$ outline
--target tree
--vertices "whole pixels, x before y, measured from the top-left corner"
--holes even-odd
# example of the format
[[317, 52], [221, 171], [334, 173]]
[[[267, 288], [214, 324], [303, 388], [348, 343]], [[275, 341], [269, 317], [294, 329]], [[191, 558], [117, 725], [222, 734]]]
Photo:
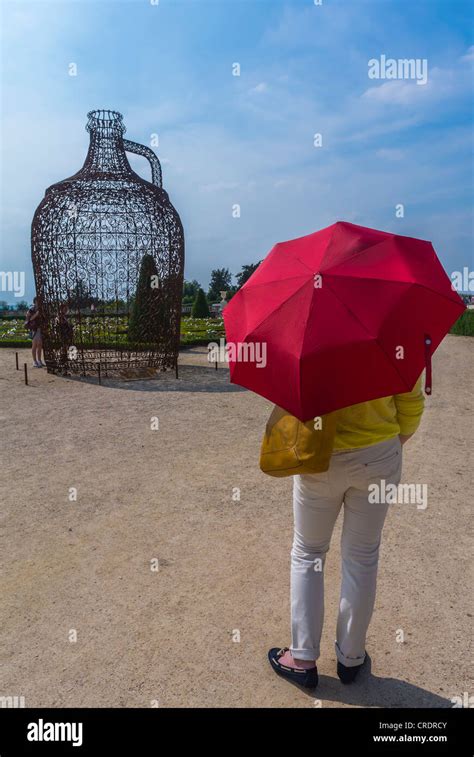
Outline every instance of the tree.
[[194, 279], [195, 280], [189, 281], [185, 281], [183, 284], [183, 290], [182, 305], [192, 305], [201, 286], [198, 281]]
[[184, 281], [183, 286], [183, 303], [189, 304], [194, 302], [198, 291], [201, 287], [197, 279], [192, 281]]
[[18, 302], [15, 309], [18, 311], [23, 311], [28, 309], [28, 303], [24, 300], [20, 300], [22, 301]]
[[232, 290], [232, 275], [226, 267], [221, 269], [216, 269], [211, 271], [211, 279], [207, 297], [210, 302], [216, 302], [221, 300], [220, 292], [225, 291]]
[[257, 269], [262, 261], [258, 261], [260, 262], [253, 264], [243, 265], [241, 271], [237, 273], [235, 277], [237, 281], [237, 285], [239, 289], [240, 289]]
[[132, 306], [128, 327], [128, 340], [134, 342], [144, 342], [156, 340], [157, 322], [160, 316], [162, 296], [161, 289], [155, 285], [158, 280], [158, 273], [155, 261], [151, 254], [145, 254], [141, 262], [137, 287]]
[[194, 302], [192, 308], [191, 314], [193, 318], [208, 318], [210, 314], [209, 309], [208, 303], [204, 292], [202, 288], [199, 288]]
[[70, 293], [69, 299], [71, 304], [71, 307], [78, 310], [89, 307], [93, 299], [84, 281], [79, 278]]

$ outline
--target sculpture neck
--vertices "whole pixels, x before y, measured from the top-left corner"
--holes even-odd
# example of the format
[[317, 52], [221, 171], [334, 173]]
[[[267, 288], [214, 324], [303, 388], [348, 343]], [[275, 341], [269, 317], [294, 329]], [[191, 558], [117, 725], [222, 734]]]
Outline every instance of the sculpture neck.
[[124, 147], [123, 136], [125, 129], [120, 115], [111, 111], [93, 111], [89, 114], [89, 120], [86, 128], [90, 133], [90, 143], [88, 153], [84, 165], [85, 169], [95, 172], [118, 173], [127, 173], [131, 171]]

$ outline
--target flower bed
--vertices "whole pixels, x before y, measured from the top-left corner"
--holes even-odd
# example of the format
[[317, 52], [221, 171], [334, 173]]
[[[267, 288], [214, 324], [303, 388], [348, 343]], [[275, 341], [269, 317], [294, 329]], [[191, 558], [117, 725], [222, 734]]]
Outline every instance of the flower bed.
[[[211, 341], [215, 341], [224, 336], [223, 319], [211, 318], [202, 319], [196, 318], [181, 318], [181, 346], [204, 345]], [[117, 319], [110, 316], [104, 316], [114, 322], [105, 324], [103, 319], [96, 316], [88, 316], [82, 319], [81, 330], [84, 338], [100, 330], [100, 324], [105, 325], [114, 333], [113, 343], [126, 347], [127, 343], [127, 316], [121, 316]], [[24, 318], [10, 318], [8, 319], [0, 319], [0, 346], [9, 347], [27, 347], [32, 343], [24, 327]]]

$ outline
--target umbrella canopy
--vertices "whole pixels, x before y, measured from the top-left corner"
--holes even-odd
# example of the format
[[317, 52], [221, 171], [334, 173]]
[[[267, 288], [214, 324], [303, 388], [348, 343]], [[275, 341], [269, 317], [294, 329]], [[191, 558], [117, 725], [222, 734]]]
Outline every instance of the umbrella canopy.
[[272, 401], [303, 421], [354, 404], [394, 394], [411, 391], [425, 366], [430, 367], [430, 358], [451, 326], [466, 308], [452, 286], [430, 242], [341, 222], [307, 236], [276, 244], [255, 272], [232, 299], [223, 312], [231, 381], [249, 389]]

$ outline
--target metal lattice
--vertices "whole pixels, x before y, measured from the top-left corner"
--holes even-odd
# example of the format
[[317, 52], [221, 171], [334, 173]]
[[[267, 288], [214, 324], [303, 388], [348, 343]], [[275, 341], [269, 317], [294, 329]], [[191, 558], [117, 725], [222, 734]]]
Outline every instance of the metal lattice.
[[[132, 374], [139, 369], [177, 369], [184, 262], [184, 236], [180, 218], [163, 188], [160, 162], [151, 148], [123, 139], [125, 130], [122, 115], [114, 111], [97, 110], [89, 112], [87, 128], [90, 134], [90, 145], [84, 165], [78, 173], [48, 188], [34, 216], [32, 224], [32, 256], [46, 364], [50, 372], [108, 375], [112, 373]], [[152, 182], [146, 181], [131, 169], [125, 151], [145, 156], [151, 164]]]

